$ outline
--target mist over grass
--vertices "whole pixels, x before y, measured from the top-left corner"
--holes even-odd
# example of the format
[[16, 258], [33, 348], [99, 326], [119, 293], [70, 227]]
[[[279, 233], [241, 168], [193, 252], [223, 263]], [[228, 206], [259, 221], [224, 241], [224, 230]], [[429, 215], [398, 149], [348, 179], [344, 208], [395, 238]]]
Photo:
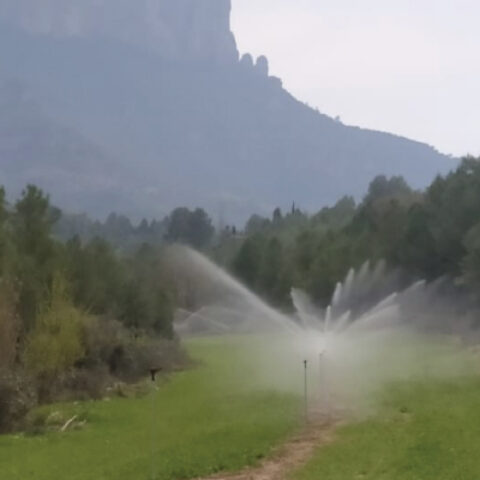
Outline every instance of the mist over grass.
[[[153, 468], [157, 479], [195, 478], [221, 471], [234, 471], [257, 463], [303, 424], [303, 355], [291, 348], [292, 337], [264, 334], [208, 337], [185, 340], [185, 344], [196, 363], [195, 367], [158, 381], [156, 390], [140, 398], [108, 399], [103, 401], [51, 405], [38, 411], [44, 419], [55, 414], [67, 419], [76, 414], [86, 424], [79, 429], [61, 433], [56, 430], [40, 435], [25, 434], [0, 436], [0, 479], [47, 480], [54, 478], [122, 480], [151, 478]], [[346, 478], [331, 472], [376, 471], [377, 453], [383, 457], [380, 464], [388, 467], [413, 444], [420, 454], [424, 437], [438, 443], [426, 447], [433, 459], [437, 455], [436, 444], [447, 449], [448, 437], [435, 438], [439, 431], [455, 429], [452, 419], [470, 430], [466, 438], [473, 441], [476, 430], [475, 423], [466, 421], [478, 398], [478, 381], [474, 376], [478, 358], [450, 337], [404, 337], [400, 342], [386, 344], [372, 356], [358, 357], [356, 370], [350, 370], [348, 377], [335, 377], [335, 383], [324, 383], [312, 361], [308, 379], [310, 388], [309, 407], [312, 412], [319, 404], [321, 389], [328, 385], [329, 406], [336, 415], [343, 406], [342, 415], [351, 425], [340, 430], [339, 441], [319, 452], [319, 458], [299, 474], [301, 479], [318, 478]], [[367, 448], [371, 448], [360, 461], [357, 452]], [[342, 458], [347, 458], [347, 465], [339, 466]], [[382, 377], [379, 373], [386, 370], [388, 375]], [[399, 373], [396, 377], [391, 376], [394, 369]], [[462, 436], [458, 428], [455, 435]]]
[[455, 314], [455, 305], [443, 298], [436, 283], [416, 282], [407, 288], [400, 288], [396, 273], [387, 271], [382, 263], [372, 267], [367, 263], [357, 271], [351, 269], [344, 281], [338, 283], [329, 306], [324, 310], [300, 290], [294, 289], [291, 295], [295, 310], [287, 313], [273, 308], [232, 276], [199, 253], [185, 247], [175, 247], [170, 256], [180, 292], [196, 301], [201, 308], [192, 312], [183, 311], [175, 325], [178, 333], [186, 338], [190, 335], [217, 335], [235, 344], [242, 359], [229, 377], [238, 389], [247, 377], [250, 388], [266, 388], [303, 396], [305, 374], [307, 379], [308, 402], [312, 409], [331, 414], [363, 415], [377, 409], [376, 395], [391, 382], [425, 379], [451, 379], [475, 371], [475, 361], [466, 345], [466, 338], [476, 335], [476, 328], [465, 318]]
[[461, 339], [451, 336], [414, 333], [406, 330], [398, 331], [394, 330], [382, 335], [341, 339], [332, 349], [331, 353], [320, 354], [321, 340], [309, 331], [303, 336], [279, 334], [268, 334], [209, 337], [194, 340], [195, 347], [203, 350], [206, 357], [222, 343], [229, 351], [229, 361], [224, 364], [225, 374], [218, 376], [218, 393], [227, 391], [257, 394], [265, 390], [304, 398], [304, 361], [307, 361], [308, 410], [313, 416], [320, 412], [325, 416], [341, 417], [345, 420], [365, 418], [381, 411], [384, 393], [393, 385], [431, 383], [438, 384], [456, 382], [475, 377], [479, 370], [479, 357], [475, 350], [465, 346]]
[[317, 479], [332, 480], [351, 478], [402, 480], [411, 479], [434, 480], [449, 480], [453, 479], [476, 480], [480, 469], [480, 459], [478, 455], [480, 412], [478, 408], [480, 385], [478, 375], [469, 374], [462, 377], [451, 378], [447, 381], [431, 378], [388, 385], [377, 397], [379, 408], [376, 415], [362, 421], [345, 426], [338, 431], [333, 442], [318, 449], [313, 459], [292, 478], [299, 480]]

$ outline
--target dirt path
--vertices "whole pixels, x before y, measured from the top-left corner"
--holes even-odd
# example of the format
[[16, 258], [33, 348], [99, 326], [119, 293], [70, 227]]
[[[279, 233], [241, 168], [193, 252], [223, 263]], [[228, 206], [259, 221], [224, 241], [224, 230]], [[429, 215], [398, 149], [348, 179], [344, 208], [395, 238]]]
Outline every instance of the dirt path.
[[283, 480], [287, 479], [289, 474], [307, 462], [311, 457], [318, 446], [329, 443], [333, 438], [335, 427], [339, 422], [335, 419], [319, 416], [316, 418], [312, 418], [302, 431], [273, 452], [273, 454], [263, 461], [260, 466], [254, 468], [250, 468], [234, 474], [222, 474], [206, 478], [199, 480]]

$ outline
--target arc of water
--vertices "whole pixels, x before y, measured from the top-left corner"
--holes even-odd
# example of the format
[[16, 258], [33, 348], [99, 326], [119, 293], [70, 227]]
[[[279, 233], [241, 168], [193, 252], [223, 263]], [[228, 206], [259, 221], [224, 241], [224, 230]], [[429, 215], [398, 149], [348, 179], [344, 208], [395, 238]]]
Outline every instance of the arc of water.
[[178, 257], [181, 261], [186, 259], [193, 265], [199, 266], [205, 274], [209, 275], [211, 279], [220, 284], [225, 288], [243, 297], [246, 302], [257, 312], [259, 316], [267, 319], [275, 323], [285, 331], [295, 333], [301, 330], [300, 326], [293, 322], [291, 318], [275, 310], [257, 296], [246, 287], [208, 259], [190, 248], [177, 246], [176, 248], [179, 253]]
[[201, 313], [204, 309], [204, 307], [195, 312], [192, 312], [182, 323], [189, 325], [195, 318], [199, 318], [201, 319], [208, 324], [209, 324], [223, 331], [228, 331], [228, 327], [220, 322], [217, 321]]
[[330, 326], [332, 314], [332, 310], [331, 306], [328, 306], [326, 310], [324, 325], [324, 332], [326, 332], [326, 333], [330, 331]]
[[346, 312], [335, 321], [335, 326], [334, 330], [336, 334], [346, 329], [349, 324], [351, 320], [351, 311], [349, 310]]
[[396, 300], [398, 296], [398, 292], [395, 292], [390, 295], [375, 305], [374, 307], [369, 310], [369, 313], [372, 314], [382, 310], [387, 307], [393, 304]]
[[341, 282], [338, 282], [336, 286], [332, 300], [332, 306], [338, 306], [342, 296], [343, 287]]

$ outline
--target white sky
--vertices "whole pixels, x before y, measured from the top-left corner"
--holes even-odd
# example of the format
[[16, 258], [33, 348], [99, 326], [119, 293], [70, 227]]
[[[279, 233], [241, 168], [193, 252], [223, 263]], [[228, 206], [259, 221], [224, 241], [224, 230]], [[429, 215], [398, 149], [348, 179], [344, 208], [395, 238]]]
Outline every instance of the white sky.
[[457, 155], [469, 153], [480, 155], [480, 0], [233, 0], [232, 26], [241, 53], [264, 54], [269, 58], [271, 74], [282, 78], [286, 88], [298, 98], [332, 116], [339, 115], [344, 123], [388, 131], [432, 144], [442, 152]]

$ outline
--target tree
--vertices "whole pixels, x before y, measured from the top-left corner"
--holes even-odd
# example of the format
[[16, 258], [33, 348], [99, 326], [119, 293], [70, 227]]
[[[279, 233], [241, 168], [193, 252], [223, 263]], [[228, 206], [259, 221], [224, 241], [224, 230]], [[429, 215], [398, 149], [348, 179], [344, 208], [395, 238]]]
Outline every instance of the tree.
[[480, 222], [469, 230], [464, 239], [464, 245], [467, 252], [462, 262], [463, 277], [466, 282], [474, 291], [477, 297], [480, 298]]
[[368, 203], [382, 198], [391, 197], [389, 198], [396, 197], [408, 196], [412, 194], [412, 191], [403, 177], [399, 176], [395, 176], [388, 179], [383, 175], [378, 176], [370, 183], [367, 195], [364, 200], [364, 203]]
[[152, 326], [150, 324], [150, 308], [148, 296], [138, 281], [132, 280], [125, 284], [122, 290], [122, 294], [120, 299], [119, 320], [128, 328], [135, 331], [142, 329], [147, 329]]
[[163, 288], [159, 288], [154, 292], [153, 303], [153, 320], [152, 325], [154, 332], [166, 338], [172, 339], [174, 332], [173, 327], [173, 322], [175, 310], [172, 296]]
[[246, 224], [245, 229], [246, 235], [253, 235], [261, 232], [269, 228], [271, 223], [270, 220], [261, 216], [254, 214], [249, 219]]
[[208, 215], [203, 209], [199, 208], [192, 212], [188, 208], [182, 207], [174, 210], [169, 217], [166, 239], [171, 242], [184, 243], [200, 249], [208, 245], [212, 238], [214, 233], [212, 222]]
[[319, 240], [319, 236], [312, 230], [308, 230], [300, 233], [296, 238], [293, 252], [296, 269], [304, 276], [308, 273], [312, 266], [315, 257], [317, 253], [317, 249]]
[[193, 212], [191, 213], [189, 221], [190, 239], [190, 244], [197, 248], [202, 248], [208, 245], [214, 234], [214, 227], [212, 226], [212, 222], [207, 213], [202, 208], [198, 208]]
[[6, 193], [4, 187], [0, 187], [0, 227], [3, 227], [7, 218], [7, 210]]
[[190, 229], [190, 225], [189, 225], [191, 213], [189, 209], [184, 207], [180, 207], [172, 211], [169, 217], [168, 222], [168, 227], [167, 231], [166, 238], [169, 242], [185, 243], [189, 243]]
[[51, 236], [52, 226], [59, 219], [60, 211], [50, 206], [49, 198], [40, 189], [30, 184], [22, 193], [21, 197], [15, 205], [12, 221], [13, 225], [13, 239], [17, 253], [18, 259], [16, 267], [16, 275], [20, 283], [19, 302], [19, 310], [27, 330], [33, 325], [42, 301], [51, 283], [56, 261], [56, 245]]
[[20, 327], [16, 311], [16, 293], [11, 285], [4, 282], [0, 282], [0, 370], [9, 368], [14, 364], [17, 353], [17, 343]]
[[4, 273], [6, 266], [5, 264], [7, 259], [7, 246], [8, 242], [6, 225], [8, 216], [5, 189], [2, 187], [0, 187], [0, 276]]
[[272, 222], [274, 226], [279, 226], [282, 224], [283, 216], [281, 209], [277, 207], [274, 211], [272, 217]]
[[105, 238], [112, 242], [119, 243], [125, 242], [134, 231], [134, 229], [130, 221], [126, 216], [122, 215], [118, 215], [113, 212], [108, 217], [105, 223], [104, 228], [105, 234]]
[[312, 218], [313, 224], [319, 223], [328, 227], [336, 229], [344, 227], [351, 221], [355, 213], [356, 206], [354, 197], [344, 196], [332, 207], [325, 207]]
[[116, 307], [124, 280], [124, 273], [122, 267], [110, 245], [104, 240], [96, 238], [83, 247], [78, 236], [66, 243], [67, 274], [72, 286], [73, 297], [75, 304], [79, 305], [94, 314], [104, 314], [113, 312]]
[[128, 261], [128, 278], [124, 283], [119, 301], [119, 318], [123, 324], [132, 330], [153, 333], [169, 338], [173, 337], [173, 325], [174, 309], [171, 279], [165, 277], [165, 268], [162, 250], [145, 244], [141, 246], [138, 250]]
[[148, 222], [144, 217], [136, 229], [137, 231], [137, 233], [143, 236], [146, 236], [150, 234], [151, 233], [150, 228], [150, 226]]
[[28, 370], [36, 375], [40, 382], [40, 395], [45, 398], [49, 393], [51, 386], [55, 380], [72, 367], [81, 359], [85, 352], [85, 347], [83, 343], [83, 334], [86, 318], [78, 309], [74, 307], [69, 297], [65, 280], [60, 275], [56, 275], [52, 287], [52, 294], [50, 304], [42, 309], [38, 316], [33, 331], [28, 335], [24, 356], [25, 364]]
[[464, 239], [468, 232], [477, 224], [480, 207], [480, 160], [472, 157], [466, 157], [458, 168], [444, 178], [438, 177], [427, 190], [425, 197], [425, 208], [429, 216], [428, 227], [433, 237], [436, 255], [437, 271], [443, 274], [447, 273], [455, 276], [462, 275], [462, 259], [468, 254]]
[[280, 277], [283, 271], [284, 254], [283, 249], [283, 245], [277, 237], [272, 237], [267, 243], [261, 262], [258, 275], [258, 283], [260, 291], [266, 294], [269, 299], [274, 301], [278, 301], [277, 294], [277, 289]]
[[433, 279], [446, 273], [438, 254], [436, 242], [432, 230], [432, 217], [423, 204], [418, 204], [411, 207], [408, 212], [406, 225], [404, 233], [399, 242], [396, 257], [397, 263], [413, 273], [427, 279]]
[[241, 247], [233, 261], [233, 269], [235, 274], [250, 287], [254, 287], [258, 277], [259, 268], [262, 256], [263, 244], [263, 240], [258, 235], [253, 237], [247, 238]]
[[58, 219], [60, 215], [60, 211], [50, 206], [49, 197], [44, 194], [40, 189], [32, 185], [28, 185], [26, 189], [22, 193], [20, 200], [15, 205], [15, 214], [14, 219], [15, 237], [18, 250], [21, 254], [35, 258], [39, 262], [50, 256], [53, 244], [51, 238], [52, 226]]

